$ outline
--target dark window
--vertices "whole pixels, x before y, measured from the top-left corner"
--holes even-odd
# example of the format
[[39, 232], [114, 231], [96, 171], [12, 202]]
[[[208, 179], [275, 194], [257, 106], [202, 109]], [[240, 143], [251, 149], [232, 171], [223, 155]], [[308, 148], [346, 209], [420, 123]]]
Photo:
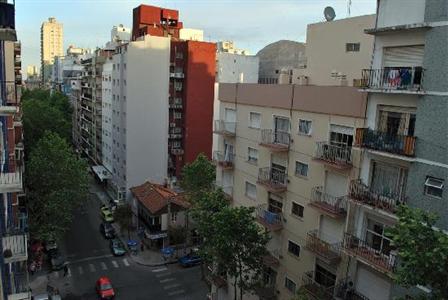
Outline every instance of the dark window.
[[360, 43], [346, 43], [346, 52], [359, 52], [360, 50]]
[[292, 207], [291, 211], [293, 215], [295, 215], [299, 217], [303, 217], [304, 208], [303, 206], [298, 204], [294, 202], [292, 202]]
[[288, 252], [298, 257], [300, 256], [300, 246], [297, 244], [291, 241], [288, 241]]

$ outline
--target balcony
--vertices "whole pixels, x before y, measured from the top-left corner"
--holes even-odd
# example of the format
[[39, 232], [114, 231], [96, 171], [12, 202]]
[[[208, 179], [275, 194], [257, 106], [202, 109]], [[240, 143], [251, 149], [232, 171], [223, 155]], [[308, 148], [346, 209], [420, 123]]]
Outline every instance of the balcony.
[[4, 288], [8, 296], [7, 300], [15, 300], [30, 299], [31, 295], [29, 283], [29, 278], [26, 269], [22, 268], [21, 272], [12, 273], [7, 277], [4, 283]]
[[268, 210], [267, 205], [262, 205], [256, 208], [256, 218], [258, 222], [262, 225], [269, 231], [277, 231], [282, 229], [283, 227], [283, 218], [282, 213], [275, 213]]
[[356, 146], [378, 151], [390, 153], [392, 154], [410, 157], [415, 157], [415, 151], [416, 137], [403, 135], [393, 134], [388, 133], [370, 129], [371, 128], [356, 128]]
[[347, 212], [347, 197], [345, 196], [336, 197], [331, 195], [324, 192], [324, 189], [321, 185], [312, 189], [311, 197], [311, 201], [309, 205], [319, 210], [329, 216], [335, 218], [341, 218], [345, 216]]
[[184, 73], [182, 72], [177, 71], [175, 72], [171, 72], [170, 74], [170, 78], [181, 79], [185, 78], [184, 77]]
[[353, 201], [369, 206], [373, 208], [380, 209], [391, 213], [395, 213], [399, 205], [406, 203], [406, 196], [400, 192], [392, 191], [388, 188], [384, 187], [383, 189], [378, 188], [374, 189], [368, 186], [359, 179], [351, 181], [350, 185], [349, 194], [349, 198]]
[[346, 279], [342, 281], [337, 285], [336, 290], [335, 296], [337, 299], [348, 300], [368, 300], [370, 299], [354, 289], [354, 285], [352, 281], [350, 279], [346, 278]]
[[217, 151], [214, 151], [213, 156], [213, 161], [223, 169], [226, 170], [233, 169], [234, 165], [234, 160], [235, 154], [233, 153]]
[[281, 249], [277, 248], [273, 248], [275, 249], [268, 249], [266, 254], [263, 258], [263, 262], [266, 266], [274, 268], [277, 268], [280, 264], [280, 259], [282, 258]]
[[334, 243], [332, 244], [325, 241], [321, 238], [321, 234], [318, 230], [314, 230], [307, 233], [306, 248], [317, 255], [328, 264], [335, 264], [339, 262], [341, 258], [340, 251], [340, 243]]
[[257, 183], [264, 186], [268, 191], [275, 193], [281, 193], [287, 191], [287, 175], [284, 171], [268, 167], [260, 168], [259, 170]]
[[320, 283], [316, 280], [316, 276], [324, 276], [320, 275], [313, 271], [309, 271], [304, 274], [302, 278], [303, 285], [302, 285], [307, 294], [314, 299], [323, 300], [333, 300], [333, 294], [335, 289], [334, 284], [327, 284], [327, 285]]
[[228, 198], [230, 201], [233, 197], [233, 186], [230, 184], [224, 184], [223, 182], [219, 181], [218, 180], [215, 184], [215, 187], [218, 188], [222, 189], [227, 199]]
[[174, 155], [182, 155], [184, 154], [184, 150], [180, 148], [172, 148], [171, 150], [171, 154]]
[[0, 161], [0, 193], [15, 192], [21, 192], [23, 189], [22, 175], [23, 163], [22, 159], [16, 160], [14, 157], [9, 159]]
[[229, 122], [221, 120], [215, 120], [214, 129], [213, 133], [224, 135], [222, 136], [232, 137], [236, 135], [236, 122]]
[[169, 108], [172, 109], [182, 109], [183, 107], [182, 98], [174, 98], [174, 99], [170, 97], [169, 102]]
[[315, 155], [314, 160], [322, 162], [329, 166], [334, 167], [338, 169], [348, 169], [352, 167], [352, 151], [351, 147], [345, 146], [339, 146], [333, 145], [328, 142], [317, 142], [316, 144], [317, 146]]
[[391, 251], [387, 254], [381, 251], [374, 249], [372, 243], [361, 239], [349, 233], [344, 233], [344, 239], [342, 245], [343, 248], [348, 255], [354, 256], [366, 264], [370, 265], [375, 268], [382, 272], [387, 273], [393, 272], [396, 266], [397, 259], [395, 254]]
[[279, 131], [275, 131], [271, 129], [263, 129], [261, 132], [261, 138], [260, 145], [268, 148], [274, 151], [280, 152], [289, 150], [290, 142], [290, 134], [287, 132]]
[[26, 261], [28, 257], [27, 252], [27, 235], [22, 231], [16, 231], [18, 232], [13, 232], [2, 237], [2, 241], [4, 261], [6, 263], [10, 263], [22, 261]]
[[7, 82], [3, 85], [6, 89], [6, 103], [11, 104], [17, 104], [16, 85], [16, 83], [14, 82]]
[[362, 70], [361, 88], [390, 92], [423, 92], [424, 69], [420, 67], [405, 67], [401, 68], [394, 68], [372, 69], [366, 69]]

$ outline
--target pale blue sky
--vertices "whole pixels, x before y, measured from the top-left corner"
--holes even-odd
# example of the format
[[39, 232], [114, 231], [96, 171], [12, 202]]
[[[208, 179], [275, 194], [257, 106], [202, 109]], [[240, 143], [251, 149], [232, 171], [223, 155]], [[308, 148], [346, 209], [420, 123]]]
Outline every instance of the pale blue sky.
[[[112, 26], [120, 23], [132, 28], [132, 9], [142, 3], [176, 9], [180, 10], [180, 18], [185, 27], [203, 29], [206, 40], [214, 41], [227, 39], [235, 41], [237, 47], [249, 49], [253, 54], [269, 43], [282, 39], [305, 41], [307, 24], [323, 21], [323, 9], [328, 5], [333, 6], [336, 12], [336, 18], [345, 18], [347, 14], [347, 0], [154, 0], [150, 1], [118, 0], [16, 0], [16, 25], [18, 36], [22, 43], [23, 68], [31, 64], [39, 65], [40, 49], [40, 27], [42, 22], [52, 15], [64, 24], [64, 51], [71, 44], [81, 47], [93, 48], [104, 45], [110, 38], [110, 30]], [[355, 16], [375, 13], [376, 0], [352, 0], [351, 11], [351, 16]]]

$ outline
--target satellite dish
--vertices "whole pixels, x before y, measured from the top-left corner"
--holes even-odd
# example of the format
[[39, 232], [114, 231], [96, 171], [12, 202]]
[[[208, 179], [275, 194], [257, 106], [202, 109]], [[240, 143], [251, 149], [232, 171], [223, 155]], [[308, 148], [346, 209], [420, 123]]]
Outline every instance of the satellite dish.
[[327, 6], [324, 10], [324, 14], [325, 18], [327, 21], [331, 21], [334, 20], [334, 19], [336, 15], [334, 10], [331, 6]]

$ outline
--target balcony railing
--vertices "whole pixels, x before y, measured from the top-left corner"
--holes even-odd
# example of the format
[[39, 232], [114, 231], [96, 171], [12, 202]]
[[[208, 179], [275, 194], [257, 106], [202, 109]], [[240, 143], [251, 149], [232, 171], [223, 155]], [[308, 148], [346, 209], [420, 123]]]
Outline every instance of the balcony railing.
[[354, 289], [354, 284], [350, 279], [346, 278], [346, 279], [337, 284], [335, 295], [337, 299], [348, 300], [368, 300], [370, 299]]
[[388, 133], [370, 129], [371, 128], [357, 128], [356, 133], [356, 146], [362, 147], [374, 150], [386, 152], [394, 154], [412, 157], [415, 156], [415, 149], [416, 137], [403, 135], [393, 134]]
[[396, 266], [397, 261], [397, 257], [391, 251], [387, 254], [373, 248], [372, 243], [361, 239], [349, 233], [344, 233], [344, 239], [342, 245], [343, 249], [350, 255], [355, 256], [366, 263], [371, 265], [384, 272], [393, 272]]
[[266, 187], [270, 192], [279, 193], [286, 191], [287, 187], [287, 175], [284, 171], [269, 167], [259, 168], [258, 179], [258, 183]]
[[329, 286], [319, 283], [315, 280], [316, 273], [313, 271], [309, 271], [304, 274], [302, 278], [303, 286], [303, 287], [308, 294], [315, 299], [322, 300], [333, 300], [333, 296], [334, 290], [335, 289], [334, 285]]
[[0, 160], [0, 192], [4, 193], [7, 192], [18, 192], [22, 191], [23, 187], [22, 180], [23, 160], [21, 159], [10, 158], [5, 160]]
[[372, 188], [363, 183], [360, 179], [351, 181], [350, 186], [349, 196], [351, 200], [376, 208], [381, 209], [387, 211], [391, 213], [395, 213], [399, 205], [406, 203], [406, 198], [405, 194], [401, 192], [391, 191], [390, 188], [384, 187], [383, 189], [379, 188]]
[[214, 126], [215, 124], [214, 131], [215, 133], [220, 134], [227, 136], [235, 136], [236, 132], [236, 122], [231, 122], [220, 120], [216, 120]]
[[340, 197], [333, 196], [324, 192], [324, 189], [321, 185], [312, 189], [310, 206], [312, 206], [318, 209], [324, 213], [332, 217], [336, 218], [345, 217], [347, 210], [347, 196], [338, 196]]
[[370, 89], [392, 90], [415, 91], [421, 91], [423, 88], [424, 70], [420, 67], [403, 67], [401, 68], [394, 68], [372, 69], [366, 69], [362, 70], [362, 87]]
[[22, 231], [17, 231], [19, 232], [7, 234], [2, 237], [3, 255], [5, 263], [9, 263], [27, 260], [28, 255], [27, 252], [27, 235]]
[[272, 247], [268, 247], [267, 245], [267, 252], [265, 256], [263, 257], [263, 261], [266, 266], [273, 267], [278, 267], [280, 263], [280, 259], [282, 258], [281, 248], [278, 248], [278, 246]]
[[170, 98], [169, 101], [169, 108], [174, 109], [182, 109], [183, 107], [182, 99], [180, 98]]
[[215, 151], [213, 154], [213, 160], [220, 166], [225, 169], [232, 169], [234, 165], [234, 160], [235, 154], [233, 153], [227, 152]]
[[352, 151], [351, 147], [345, 146], [346, 147], [333, 145], [328, 142], [316, 142], [317, 146], [315, 155], [315, 159], [323, 162], [335, 167], [343, 169], [350, 168], [352, 167]]
[[283, 217], [281, 213], [275, 213], [268, 210], [267, 205], [262, 205], [256, 208], [256, 213], [257, 221], [262, 225], [268, 230], [270, 231], [274, 231], [281, 230], [283, 227]]
[[318, 230], [314, 230], [307, 233], [306, 248], [316, 254], [325, 261], [330, 264], [338, 263], [341, 257], [340, 252], [340, 243], [331, 243], [327, 242], [322, 239]]
[[289, 132], [279, 131], [275, 131], [271, 129], [263, 129], [261, 132], [261, 138], [260, 145], [267, 147], [274, 151], [286, 151], [289, 149], [290, 141], [290, 136]]
[[6, 96], [6, 103], [11, 104], [15, 104], [17, 103], [16, 84], [15, 82], [6, 82], [3, 87], [6, 89], [5, 94], [1, 97]]
[[13, 273], [9, 275], [4, 283], [5, 287], [6, 294], [8, 295], [8, 299], [30, 299], [31, 295], [29, 283], [29, 278], [27, 273], [25, 270], [21, 270], [21, 272], [17, 273]]

